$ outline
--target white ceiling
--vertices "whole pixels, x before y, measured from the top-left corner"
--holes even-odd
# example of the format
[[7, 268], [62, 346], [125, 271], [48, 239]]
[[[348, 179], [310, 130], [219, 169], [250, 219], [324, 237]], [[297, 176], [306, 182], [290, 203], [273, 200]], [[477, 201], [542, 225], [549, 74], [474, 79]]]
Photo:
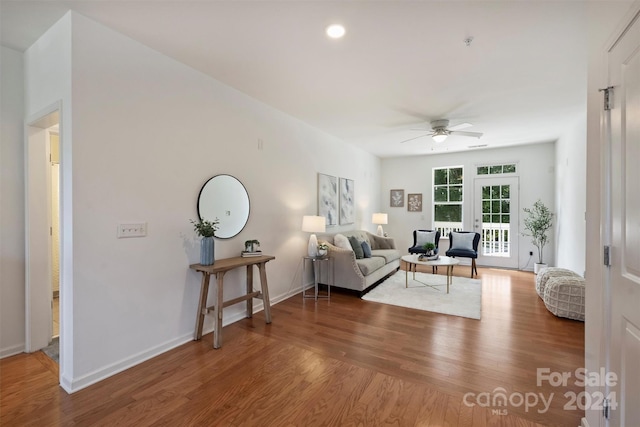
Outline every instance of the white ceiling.
[[[1, 0], [1, 44], [23, 51], [70, 8], [106, 25], [324, 131], [382, 157], [413, 155], [444, 151], [467, 150], [469, 145], [485, 144], [490, 147], [553, 141], [586, 113], [587, 27], [586, 2], [580, 1], [326, 1], [215, 1], [211, 0], [153, 1], [19, 1]], [[428, 136], [401, 144], [400, 141], [420, 135], [415, 127], [427, 128], [429, 119], [449, 118], [452, 125], [465, 121], [475, 125], [464, 130], [484, 133], [482, 140], [453, 136], [437, 146]], [[345, 26], [348, 34], [341, 40], [329, 40], [324, 33], [325, 26], [337, 22]], [[469, 47], [463, 41], [473, 36]]]

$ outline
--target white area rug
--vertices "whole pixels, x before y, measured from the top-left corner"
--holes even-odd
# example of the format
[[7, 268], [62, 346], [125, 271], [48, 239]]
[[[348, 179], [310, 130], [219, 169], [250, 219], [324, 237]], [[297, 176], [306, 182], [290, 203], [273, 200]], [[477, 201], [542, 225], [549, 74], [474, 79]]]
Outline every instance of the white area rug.
[[[415, 273], [415, 282], [411, 272], [408, 276], [408, 288], [405, 288], [405, 271], [400, 270], [363, 296], [363, 300], [434, 312], [476, 319], [481, 319], [481, 280], [454, 276], [450, 288], [449, 294], [446, 293], [446, 276], [423, 273]], [[419, 282], [435, 285], [436, 289], [425, 285]]]

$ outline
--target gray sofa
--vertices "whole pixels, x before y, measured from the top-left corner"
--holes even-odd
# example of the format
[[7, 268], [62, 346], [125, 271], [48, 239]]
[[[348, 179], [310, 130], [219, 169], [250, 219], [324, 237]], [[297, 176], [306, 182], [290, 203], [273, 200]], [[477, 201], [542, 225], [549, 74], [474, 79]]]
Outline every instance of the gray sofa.
[[[327, 243], [329, 247], [329, 256], [333, 259], [334, 271], [334, 281], [333, 286], [357, 291], [361, 293], [365, 290], [399, 269], [401, 253], [396, 249], [394, 239], [380, 236], [361, 230], [356, 230], [329, 234], [318, 234], [318, 241]], [[371, 258], [357, 259], [353, 250], [337, 247], [334, 243], [335, 234], [341, 234], [348, 238], [352, 236], [361, 241], [367, 241], [371, 248]]]

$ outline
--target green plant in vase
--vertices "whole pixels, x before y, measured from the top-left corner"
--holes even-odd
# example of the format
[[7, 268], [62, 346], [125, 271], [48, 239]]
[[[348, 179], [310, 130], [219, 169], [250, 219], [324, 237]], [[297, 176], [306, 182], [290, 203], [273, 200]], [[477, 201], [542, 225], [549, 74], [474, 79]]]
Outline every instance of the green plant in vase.
[[190, 220], [194, 227], [194, 231], [198, 234], [197, 235], [202, 237], [201, 241], [200, 262], [201, 265], [212, 265], [215, 261], [215, 244], [214, 240], [215, 234], [219, 227], [219, 221], [217, 218], [213, 221], [200, 219], [199, 221]]
[[215, 237], [215, 233], [219, 227], [219, 221], [217, 218], [213, 221], [203, 220], [198, 221], [190, 220], [190, 221], [194, 226], [194, 230], [199, 236], [204, 237]]
[[319, 243], [317, 247], [318, 255], [319, 256], [321, 257], [326, 255], [328, 253], [329, 247], [327, 243], [322, 242], [320, 243]]
[[259, 251], [260, 242], [259, 241], [254, 239], [255, 240], [248, 240], [244, 242], [246, 252], [255, 252]]
[[426, 252], [426, 255], [429, 256], [433, 256], [435, 248], [435, 244], [430, 242], [423, 244], [423, 248]]

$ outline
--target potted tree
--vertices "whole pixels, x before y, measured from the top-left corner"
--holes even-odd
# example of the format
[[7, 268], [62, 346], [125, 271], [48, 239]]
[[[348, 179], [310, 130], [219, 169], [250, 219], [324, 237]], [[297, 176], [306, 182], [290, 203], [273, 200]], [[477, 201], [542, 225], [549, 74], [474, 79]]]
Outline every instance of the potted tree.
[[543, 250], [548, 240], [547, 232], [552, 226], [553, 214], [541, 200], [537, 200], [534, 204], [532, 208], [523, 208], [526, 216], [524, 220], [524, 226], [528, 233], [522, 235], [531, 237], [531, 241], [538, 251], [538, 263], [534, 263], [534, 273], [537, 274], [542, 269], [546, 268], [547, 266], [543, 259]]

